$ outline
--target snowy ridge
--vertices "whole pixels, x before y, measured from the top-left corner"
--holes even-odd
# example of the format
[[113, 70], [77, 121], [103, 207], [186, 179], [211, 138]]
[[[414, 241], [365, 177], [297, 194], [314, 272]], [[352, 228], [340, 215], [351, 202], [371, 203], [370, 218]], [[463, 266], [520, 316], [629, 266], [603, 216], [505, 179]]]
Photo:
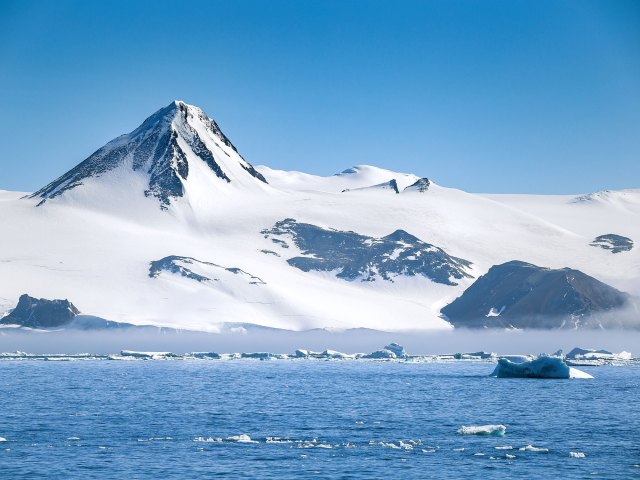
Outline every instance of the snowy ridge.
[[417, 175], [396, 172], [382, 168], [368, 165], [357, 165], [336, 174], [326, 177], [308, 174], [302, 172], [277, 170], [264, 166], [255, 167], [262, 173], [271, 185], [284, 190], [303, 191], [314, 191], [338, 193], [347, 190], [353, 190], [386, 184], [394, 180], [397, 189], [401, 191], [421, 179]]

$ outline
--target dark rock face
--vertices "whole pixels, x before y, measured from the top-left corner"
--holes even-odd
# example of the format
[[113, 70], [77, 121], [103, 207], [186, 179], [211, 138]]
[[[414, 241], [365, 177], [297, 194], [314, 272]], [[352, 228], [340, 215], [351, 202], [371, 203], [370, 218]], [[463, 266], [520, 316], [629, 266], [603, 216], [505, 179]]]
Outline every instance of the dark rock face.
[[423, 276], [437, 283], [449, 285], [457, 285], [455, 279], [472, 278], [468, 272], [471, 262], [448, 255], [444, 250], [427, 243], [400, 229], [382, 238], [367, 237], [354, 232], [325, 229], [312, 224], [300, 223], [293, 219], [286, 219], [276, 223], [273, 228], [261, 231], [264, 236], [283, 248], [289, 248], [290, 241], [301, 250], [303, 255], [286, 260], [290, 265], [304, 271], [335, 271], [338, 278], [349, 280], [375, 281], [378, 277], [384, 280], [392, 281], [396, 276]]
[[[173, 102], [145, 120], [142, 125], [132, 132], [114, 139], [67, 173], [36, 192], [30, 197], [42, 199], [38, 205], [42, 205], [48, 200], [83, 184], [86, 179], [98, 177], [123, 164], [128, 158], [132, 158], [131, 170], [149, 173], [149, 183], [145, 195], [157, 198], [162, 209], [167, 209], [171, 201], [184, 195], [183, 181], [188, 178], [189, 170], [187, 155], [178, 142], [179, 137], [187, 144], [194, 154], [201, 158], [218, 177], [228, 183], [231, 181], [198, 133], [186, 120], [195, 116], [216, 139], [237, 153], [236, 149], [214, 121], [208, 118], [201, 110], [192, 108], [181, 102]], [[241, 165], [248, 174], [265, 183], [266, 179], [250, 164], [243, 159]]]
[[36, 328], [51, 328], [63, 326], [70, 323], [80, 312], [72, 303], [67, 300], [56, 300], [38, 299], [31, 297], [24, 293], [19, 299], [17, 306], [6, 316], [0, 319], [1, 324], [19, 325], [23, 327]]
[[227, 268], [213, 263], [201, 261], [190, 257], [186, 257], [171, 255], [155, 261], [150, 262], [149, 277], [156, 278], [164, 271], [180, 275], [184, 277], [201, 283], [206, 282], [212, 282], [221, 280], [213, 275], [210, 277], [199, 274], [191, 270], [190, 265], [197, 265], [204, 267], [213, 272], [219, 269], [246, 278], [248, 283], [256, 285], [263, 285], [267, 283], [262, 280], [238, 268], [233, 267]]
[[353, 191], [382, 190], [390, 190], [397, 194], [399, 193], [399, 190], [396, 179], [389, 180], [390, 181], [368, 187], [364, 187], [352, 189], [348, 189], [342, 190], [342, 193]]
[[[478, 278], [462, 295], [440, 311], [457, 327], [479, 328], [484, 327], [511, 328], [553, 328], [614, 327], [619, 325], [602, 323], [602, 318], [598, 315], [628, 306], [632, 300], [630, 296], [579, 271], [567, 268], [554, 270], [540, 267], [520, 261], [512, 261], [494, 266], [484, 275]], [[613, 321], [607, 316], [609, 322]]]
[[427, 178], [421, 178], [411, 185], [407, 187], [403, 190], [404, 192], [415, 191], [422, 193], [427, 192], [431, 184], [431, 181]]
[[604, 234], [596, 237], [590, 245], [595, 247], [599, 247], [603, 249], [609, 250], [614, 254], [622, 252], [629, 251], [633, 248], [634, 242], [630, 238], [614, 234]]

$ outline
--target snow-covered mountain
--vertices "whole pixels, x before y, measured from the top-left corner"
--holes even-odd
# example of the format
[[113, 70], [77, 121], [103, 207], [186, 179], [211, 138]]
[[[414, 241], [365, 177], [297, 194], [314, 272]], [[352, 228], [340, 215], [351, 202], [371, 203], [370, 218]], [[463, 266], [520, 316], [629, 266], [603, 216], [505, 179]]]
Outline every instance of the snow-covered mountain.
[[240, 156], [237, 150], [216, 124], [200, 108], [175, 100], [149, 117], [136, 129], [111, 141], [73, 169], [31, 195], [41, 205], [56, 198], [84, 204], [89, 196], [92, 204], [112, 203], [114, 199], [113, 190], [126, 186], [129, 193], [141, 199], [140, 193], [158, 203], [163, 211], [177, 203], [198, 208], [201, 203], [209, 201], [211, 190], [229, 191], [264, 188], [267, 182], [262, 174]]
[[[216, 124], [198, 108], [176, 101], [152, 115], [139, 128], [108, 143], [79, 165], [33, 194], [0, 191], [0, 316], [14, 307], [22, 294], [49, 299], [69, 299], [82, 313], [120, 322], [213, 331], [223, 324], [240, 323], [290, 329], [367, 327], [382, 330], [453, 328], [439, 313], [493, 266], [516, 260], [554, 269], [571, 267], [631, 295], [640, 296], [640, 249], [633, 246], [640, 240], [640, 190], [574, 196], [478, 195], [440, 186], [424, 172], [413, 176], [363, 164], [328, 177], [250, 166]], [[615, 241], [625, 248], [601, 248]]]

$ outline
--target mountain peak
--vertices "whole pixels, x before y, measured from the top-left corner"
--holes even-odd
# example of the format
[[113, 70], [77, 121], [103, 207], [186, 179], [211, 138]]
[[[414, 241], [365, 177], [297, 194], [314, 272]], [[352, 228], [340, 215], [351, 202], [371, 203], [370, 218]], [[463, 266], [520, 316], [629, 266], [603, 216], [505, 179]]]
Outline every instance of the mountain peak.
[[[214, 190], [230, 184], [252, 188], [259, 184], [267, 184], [266, 179], [238, 153], [236, 148], [221, 130], [217, 123], [206, 115], [202, 109], [178, 99], [149, 116], [136, 130], [112, 140], [70, 171], [36, 192], [30, 197], [42, 199], [38, 205], [59, 196], [65, 196], [76, 189], [87, 190], [95, 182], [120, 181], [131, 173], [140, 174], [147, 179], [143, 192], [145, 197], [156, 197], [162, 209], [167, 209], [172, 203], [185, 196], [191, 183], [198, 183], [196, 196], [208, 195]], [[115, 171], [125, 170], [125, 175], [114, 175]], [[191, 182], [196, 174], [199, 178], [197, 182]]]

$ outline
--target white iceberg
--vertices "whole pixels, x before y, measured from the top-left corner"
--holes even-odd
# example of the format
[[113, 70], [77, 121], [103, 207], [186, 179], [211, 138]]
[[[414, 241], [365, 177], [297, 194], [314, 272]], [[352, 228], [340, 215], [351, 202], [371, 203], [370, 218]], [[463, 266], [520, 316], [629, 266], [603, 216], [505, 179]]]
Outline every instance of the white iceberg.
[[504, 436], [506, 432], [506, 426], [501, 424], [496, 425], [492, 425], [470, 426], [462, 426], [457, 432], [458, 434], [467, 435], [473, 435], [496, 436]]
[[585, 372], [568, 366], [562, 358], [546, 356], [541, 356], [533, 360], [520, 363], [515, 363], [505, 358], [499, 358], [497, 366], [491, 375], [500, 378], [548, 378], [557, 379], [580, 378], [594, 378]]
[[582, 452], [578, 452], [571, 451], [570, 450], [569, 455], [571, 458], [586, 458], [586, 454]]

